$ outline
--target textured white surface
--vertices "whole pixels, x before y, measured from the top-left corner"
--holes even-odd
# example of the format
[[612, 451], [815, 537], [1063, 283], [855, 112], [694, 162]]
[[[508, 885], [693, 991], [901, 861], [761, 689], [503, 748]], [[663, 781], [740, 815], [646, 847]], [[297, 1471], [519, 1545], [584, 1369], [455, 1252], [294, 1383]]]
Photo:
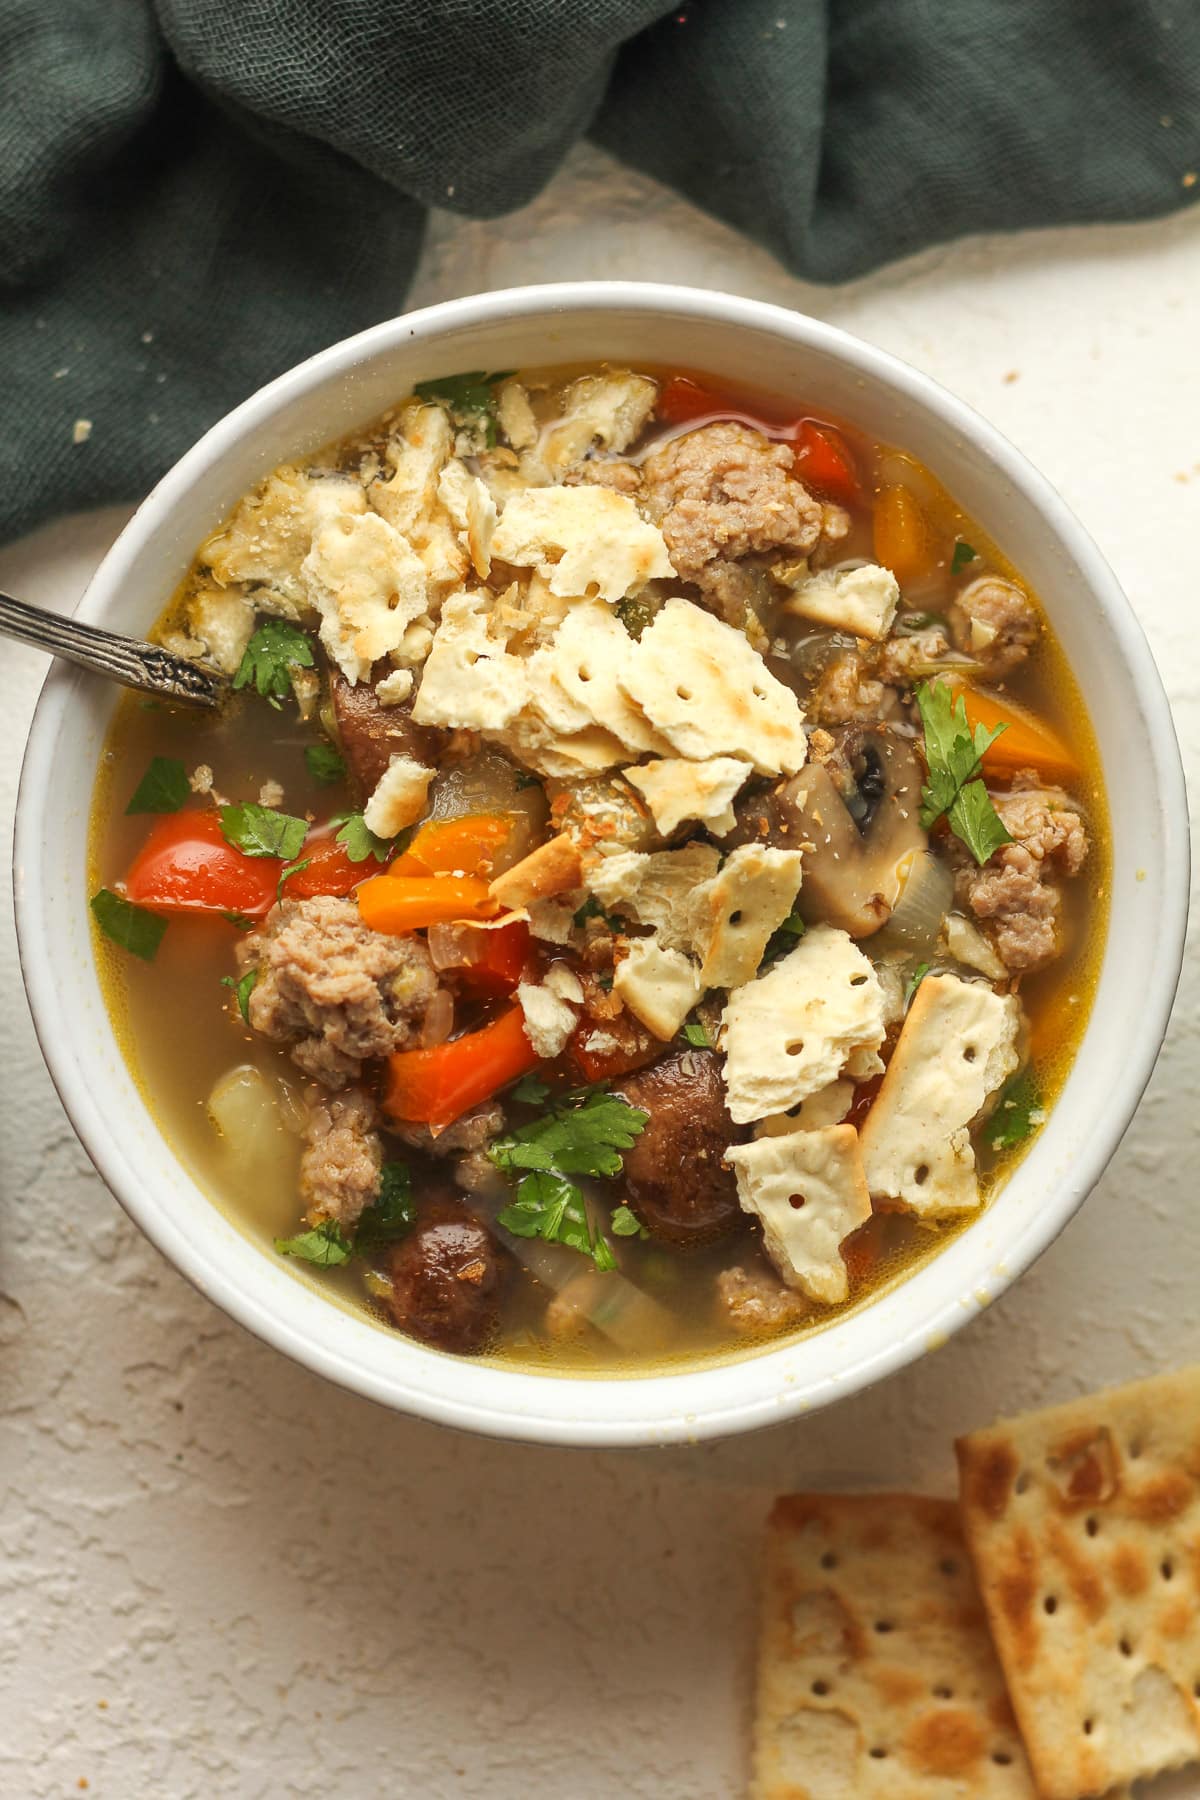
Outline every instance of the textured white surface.
[[[0, 1795], [27, 1800], [88, 1790], [103, 1797], [450, 1796], [695, 1799], [741, 1792], [759, 1523], [773, 1493], [808, 1482], [951, 1487], [951, 1436], [996, 1414], [1200, 1357], [1200, 1225], [1193, 1132], [1200, 1065], [1200, 982], [1187, 975], [1161, 1066], [1119, 1156], [1083, 1213], [1016, 1289], [943, 1351], [830, 1414], [726, 1445], [664, 1452], [580, 1454], [479, 1442], [384, 1413], [291, 1366], [216, 1314], [143, 1242], [89, 1168], [44, 1073], [23, 999], [5, 890], [0, 935], [0, 1049], [8, 1102], [0, 1112], [0, 1593], [0, 1665], [7, 1702], [0, 1744]], [[1113, 562], [1149, 635], [1176, 710], [1190, 779], [1200, 774], [1200, 649], [1195, 545], [1200, 532], [1200, 367], [1194, 347], [1200, 244], [1195, 217], [1146, 226], [979, 241], [935, 252], [841, 290], [813, 289], [651, 184], [584, 150], [538, 204], [495, 224], [435, 220], [412, 303], [532, 280], [600, 276], [684, 280], [794, 305], [856, 331], [922, 368], [989, 415], [1057, 484]], [[41, 603], [69, 608], [124, 515], [115, 510], [50, 528], [0, 553], [0, 585]], [[6, 644], [0, 652], [0, 813], [9, 831], [19, 756], [44, 665], [37, 653]]]

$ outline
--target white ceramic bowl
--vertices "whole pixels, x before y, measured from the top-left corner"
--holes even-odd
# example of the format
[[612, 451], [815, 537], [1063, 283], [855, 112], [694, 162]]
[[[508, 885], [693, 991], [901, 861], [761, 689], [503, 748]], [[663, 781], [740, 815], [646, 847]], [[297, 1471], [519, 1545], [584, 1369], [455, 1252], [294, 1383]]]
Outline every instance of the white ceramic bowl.
[[585, 1445], [661, 1444], [743, 1431], [833, 1402], [940, 1344], [1016, 1278], [1061, 1230], [1105, 1169], [1134, 1111], [1161, 1045], [1181, 961], [1188, 888], [1187, 810], [1181, 765], [1166, 698], [1144, 638], [1111, 572], [1055, 492], [994, 429], [935, 384], [876, 349], [798, 313], [713, 292], [625, 283], [580, 283], [471, 296], [399, 318], [333, 347], [265, 387], [212, 429], [154, 489], [105, 559], [79, 609], [79, 617], [141, 635], [157, 617], [200, 542], [241, 493], [282, 460], [310, 451], [376, 415], [423, 378], [463, 370], [604, 359], [690, 367], [803, 400], [912, 451], [938, 474], [1038, 590], [1077, 675], [1098, 736], [1111, 811], [1114, 857], [1109, 938], [1090, 1023], [1075, 1065], [1047, 1125], [1000, 1195], [969, 1229], [894, 1290], [808, 1340], [718, 1366], [643, 1378], [559, 1379], [435, 1353], [329, 1303], [231, 1226], [179, 1165], [143, 1103], [118, 1050], [98, 983], [89, 936], [86, 845], [94, 772], [116, 695], [101, 682], [55, 667], [38, 703], [22, 774], [16, 826], [15, 881], [21, 959], [40, 1043], [69, 1117], [104, 1181], [155, 1244], [196, 1286], [245, 1326], [312, 1369], [388, 1405], [445, 1423], [512, 1438]]

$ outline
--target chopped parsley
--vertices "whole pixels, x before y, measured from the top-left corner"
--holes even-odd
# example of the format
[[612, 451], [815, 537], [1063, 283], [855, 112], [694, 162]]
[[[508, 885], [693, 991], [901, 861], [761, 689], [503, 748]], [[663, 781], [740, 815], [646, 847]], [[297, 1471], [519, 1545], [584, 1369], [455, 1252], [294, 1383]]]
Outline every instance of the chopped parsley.
[[806, 921], [797, 913], [793, 912], [784, 919], [769, 939], [763, 955], [761, 966], [766, 966], [793, 949], [806, 932]]
[[250, 1026], [249, 1009], [249, 999], [259, 979], [260, 971], [256, 968], [250, 968], [239, 978], [229, 975], [221, 977], [221, 985], [232, 989], [242, 1018], [246, 1025]]
[[310, 856], [286, 864], [281, 871], [276, 887], [276, 901], [282, 901], [284, 885], [290, 877], [301, 872], [309, 867], [312, 860]]
[[591, 1257], [599, 1268], [611, 1271], [616, 1265], [612, 1250], [604, 1237], [593, 1230], [583, 1195], [577, 1185], [556, 1172], [539, 1170], [525, 1176], [518, 1185], [515, 1200], [497, 1214], [497, 1221], [514, 1235], [523, 1238], [537, 1237], [546, 1242], [560, 1244]]
[[377, 1197], [362, 1213], [356, 1230], [353, 1247], [356, 1254], [365, 1255], [381, 1250], [408, 1234], [416, 1221], [416, 1208], [410, 1170], [404, 1162], [390, 1162], [383, 1165]]
[[929, 972], [931, 966], [930, 962], [926, 961], [917, 965], [909, 979], [905, 989], [903, 1004], [906, 1012], [911, 1004], [913, 998], [922, 981]]
[[978, 553], [966, 540], [958, 539], [955, 545], [951, 562], [951, 575], [957, 575], [972, 562], [977, 560]]
[[646, 1229], [627, 1205], [621, 1204], [613, 1210], [611, 1221], [611, 1228], [614, 1234], [619, 1237], [638, 1236], [644, 1238], [648, 1236]]
[[306, 747], [304, 753], [306, 765], [310, 776], [321, 785], [331, 785], [342, 779], [346, 773], [345, 759], [331, 744], [319, 742]]
[[363, 813], [345, 815], [334, 840], [343, 847], [350, 861], [356, 863], [362, 862], [371, 857], [382, 864], [388, 861], [397, 840], [380, 838], [367, 827]]
[[600, 920], [614, 930], [620, 930], [621, 920], [615, 915], [609, 914], [594, 895], [589, 894], [583, 903], [573, 915], [573, 924], [578, 929], [584, 928], [588, 920], [595, 918]]
[[509, 1091], [512, 1099], [520, 1103], [538, 1106], [543, 1105], [551, 1091], [549, 1085], [534, 1073], [528, 1073], [520, 1078]]
[[232, 911], [228, 911], [220, 913], [220, 917], [240, 931], [249, 931], [255, 928], [256, 921], [244, 914]]
[[227, 842], [247, 856], [258, 858], [278, 858], [289, 862], [297, 857], [308, 831], [308, 826], [305, 820], [256, 803], [223, 805], [219, 810], [220, 829]]
[[713, 1047], [710, 1035], [705, 1025], [698, 1021], [690, 1021], [683, 1026], [683, 1035], [687, 1043], [693, 1047], [703, 1049], [709, 1049]]
[[314, 659], [312, 645], [307, 635], [294, 625], [284, 620], [270, 619], [257, 628], [251, 637], [232, 682], [234, 691], [251, 685], [258, 694], [277, 706], [292, 690], [292, 669], [313, 667]]
[[952, 831], [964, 843], [981, 867], [997, 849], [1013, 840], [994, 808], [980, 773], [983, 755], [1007, 727], [1002, 724], [990, 730], [981, 724], [971, 730], [962, 696], [954, 699], [949, 684], [924, 682], [914, 691], [922, 721], [928, 778], [922, 788], [921, 825], [928, 830], [944, 814]]
[[1044, 1121], [1045, 1115], [1042, 1094], [1034, 1071], [1031, 1066], [1012, 1077], [1004, 1087], [985, 1132], [987, 1143], [995, 1152], [1008, 1149], [1025, 1140]]
[[183, 762], [178, 759], [156, 756], [151, 760], [125, 810], [127, 816], [141, 814], [167, 814], [177, 812], [189, 797], [190, 786]]
[[353, 1248], [337, 1221], [328, 1218], [312, 1228], [289, 1238], [276, 1238], [273, 1243], [278, 1254], [292, 1256], [322, 1267], [334, 1267], [348, 1262]]
[[525, 1169], [610, 1178], [621, 1173], [621, 1152], [630, 1148], [648, 1121], [648, 1114], [627, 1104], [624, 1100], [599, 1088], [568, 1095], [563, 1103], [540, 1118], [494, 1140], [487, 1153], [496, 1166], [508, 1170]]
[[619, 602], [615, 609], [616, 614], [629, 636], [635, 640], [640, 640], [643, 632], [654, 618], [654, 609], [649, 602], [642, 598], [627, 597]]
[[416, 384], [413, 391], [418, 398], [443, 402], [457, 422], [481, 428], [488, 448], [493, 447], [496, 441], [494, 388], [509, 377], [514, 371], [485, 372], [480, 369], [429, 380]]
[[103, 887], [91, 900], [90, 907], [99, 927], [116, 944], [149, 963], [156, 955], [167, 927], [168, 921]]

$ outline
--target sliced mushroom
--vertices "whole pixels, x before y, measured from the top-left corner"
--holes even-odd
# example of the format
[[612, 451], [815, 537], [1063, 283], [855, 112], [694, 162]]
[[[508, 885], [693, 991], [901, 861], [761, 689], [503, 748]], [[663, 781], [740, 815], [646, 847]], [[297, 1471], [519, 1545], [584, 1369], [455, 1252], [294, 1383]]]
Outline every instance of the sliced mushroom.
[[852, 727], [832, 733], [836, 746], [825, 760], [814, 761], [768, 795], [756, 797], [739, 810], [739, 839], [805, 849], [804, 874], [796, 908], [805, 919], [837, 925], [859, 939], [870, 935], [884, 926], [897, 902], [911, 853], [928, 848], [928, 838], [919, 821], [922, 769], [911, 742], [883, 725], [866, 730]]

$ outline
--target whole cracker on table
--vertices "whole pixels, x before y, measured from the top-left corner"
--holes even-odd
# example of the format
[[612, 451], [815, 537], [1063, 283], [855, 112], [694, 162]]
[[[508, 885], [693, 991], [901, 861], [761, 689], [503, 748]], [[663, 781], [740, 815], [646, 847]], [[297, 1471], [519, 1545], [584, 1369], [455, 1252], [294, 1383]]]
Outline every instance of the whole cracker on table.
[[1041, 1794], [1048, 1800], [1071, 1800], [1171, 1768], [1200, 1755], [1200, 1369], [1194, 1368], [1109, 1391], [971, 1434], [958, 1442], [962, 1517], [993, 1635]]
[[778, 1499], [769, 1521], [751, 1800], [1036, 1800], [1036, 1793], [1011, 1713], [952, 1501], [888, 1494], [855, 1496], [799, 1495]]

